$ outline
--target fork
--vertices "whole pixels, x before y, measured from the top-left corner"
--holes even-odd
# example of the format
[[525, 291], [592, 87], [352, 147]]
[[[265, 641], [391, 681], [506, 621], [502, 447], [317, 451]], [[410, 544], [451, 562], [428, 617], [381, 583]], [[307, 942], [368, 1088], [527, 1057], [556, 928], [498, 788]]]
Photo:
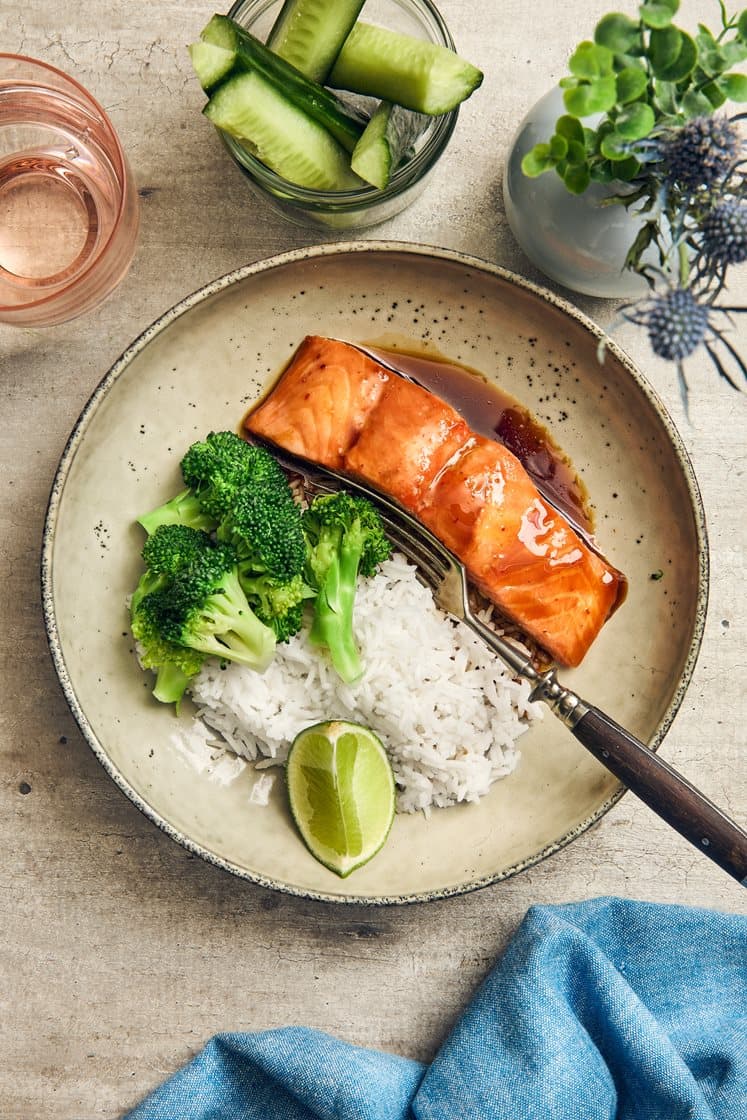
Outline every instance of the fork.
[[523, 649], [494, 631], [475, 614], [470, 604], [466, 569], [459, 559], [430, 531], [393, 499], [353, 479], [272, 446], [273, 454], [288, 468], [304, 476], [318, 491], [327, 493], [343, 488], [367, 498], [378, 509], [392, 544], [416, 564], [422, 580], [431, 588], [437, 606], [472, 629], [517, 677], [525, 679], [532, 685], [531, 701], [543, 701], [587, 750], [643, 802], [661, 818], [742, 885], [747, 887], [747, 834], [678, 771], [605, 713], [559, 682], [555, 669], [540, 672]]

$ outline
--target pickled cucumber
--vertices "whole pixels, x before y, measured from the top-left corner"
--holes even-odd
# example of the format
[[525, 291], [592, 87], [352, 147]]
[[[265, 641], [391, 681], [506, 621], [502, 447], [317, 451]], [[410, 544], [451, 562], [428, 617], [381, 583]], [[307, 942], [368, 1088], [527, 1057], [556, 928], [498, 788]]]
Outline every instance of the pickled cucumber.
[[429, 115], [438, 115], [451, 111], [481, 84], [484, 76], [480, 70], [446, 47], [359, 21], [357, 21], [343, 44], [328, 78], [328, 84], [336, 88], [377, 97]]
[[351, 170], [349, 154], [326, 129], [313, 120], [256, 71], [234, 75], [219, 86], [203, 110], [204, 115], [217, 127], [244, 143], [255, 156], [279, 175], [290, 182], [312, 189], [330, 191], [344, 191], [362, 187], [364, 182]]
[[286, 0], [268, 36], [267, 44], [274, 52], [294, 66], [313, 81], [324, 83], [341, 47], [360, 13], [364, 0]]

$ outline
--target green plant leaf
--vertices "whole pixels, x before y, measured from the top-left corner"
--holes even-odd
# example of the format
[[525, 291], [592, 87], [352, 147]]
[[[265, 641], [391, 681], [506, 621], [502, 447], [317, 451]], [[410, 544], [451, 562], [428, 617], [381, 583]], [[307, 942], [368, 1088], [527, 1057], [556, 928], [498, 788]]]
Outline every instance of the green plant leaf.
[[656, 102], [661, 111], [666, 114], [672, 115], [677, 112], [677, 89], [674, 83], [659, 80], [655, 80], [654, 85], [654, 90]]
[[569, 165], [579, 165], [587, 162], [587, 152], [584, 144], [571, 139], [568, 143], [568, 149], [566, 158]]
[[528, 177], [532, 178], [536, 177], [553, 168], [556, 162], [552, 157], [549, 143], [539, 143], [524, 156], [521, 163], [522, 172]]
[[616, 179], [616, 165], [607, 160], [591, 165], [590, 172], [592, 180], [602, 183], [609, 183]]
[[595, 29], [594, 36], [595, 42], [606, 47], [616, 53], [627, 53], [629, 49], [639, 42], [640, 34], [640, 25], [625, 14], [615, 12], [607, 14], [600, 20]]
[[725, 58], [721, 50], [720, 45], [711, 32], [704, 24], [698, 24], [698, 32], [695, 36], [695, 41], [698, 51], [698, 63], [709, 76], [714, 76], [725, 68]]
[[725, 61], [727, 66], [735, 65], [747, 58], [747, 44], [737, 39], [733, 39], [728, 42], [723, 44], [721, 48], [721, 53]]
[[613, 54], [608, 48], [590, 41], [585, 41], [579, 44], [569, 60], [568, 66], [571, 73], [578, 78], [591, 81], [612, 73], [613, 67]]
[[642, 22], [648, 27], [654, 29], [660, 29], [669, 26], [676, 11], [676, 6], [673, 10], [672, 6], [662, 0], [646, 0], [648, 1], [640, 6], [639, 11]]
[[681, 41], [681, 48], [676, 59], [670, 66], [660, 69], [656, 76], [660, 79], [677, 83], [690, 75], [696, 66], [698, 55], [697, 47], [694, 41], [686, 32], [680, 31]]
[[568, 142], [565, 137], [555, 134], [550, 141], [550, 157], [556, 162], [565, 159], [568, 151]]
[[[613, 206], [622, 206], [627, 210], [640, 195], [640, 191], [633, 191], [622, 194], [613, 194], [611, 193], [599, 202], [599, 206], [605, 208]], [[621, 164], [617, 163], [615, 167], [616, 172], [620, 170]]]
[[628, 159], [630, 154], [628, 140], [620, 133], [616, 132], [612, 132], [603, 139], [600, 147], [601, 153], [606, 159], [616, 163]]
[[567, 76], [560, 79], [558, 84], [561, 89], [574, 88], [578, 85], [577, 79]]
[[654, 126], [656, 117], [653, 109], [649, 105], [642, 102], [637, 102], [624, 109], [618, 116], [615, 123], [617, 133], [628, 140], [636, 140], [645, 137]]
[[563, 115], [557, 119], [555, 130], [558, 135], [565, 137], [569, 142], [574, 141], [584, 145], [584, 129], [577, 118], [569, 115]]
[[637, 99], [645, 92], [647, 85], [647, 76], [645, 70], [638, 66], [629, 66], [619, 72], [616, 79], [617, 89], [617, 103], [626, 104]]
[[583, 194], [589, 185], [590, 181], [590, 174], [588, 165], [584, 164], [576, 166], [568, 166], [564, 173], [563, 180], [568, 191], [578, 195]]
[[699, 91], [693, 90], [688, 90], [682, 98], [682, 110], [686, 118], [690, 119], [699, 116], [710, 116], [714, 108], [706, 95]]
[[577, 86], [575, 89], [566, 89], [563, 94], [565, 106], [569, 113], [579, 118], [606, 111], [612, 108], [616, 102], [616, 81], [614, 75], [603, 77], [590, 83]]
[[640, 228], [627, 254], [625, 262], [625, 267], [630, 268], [634, 268], [639, 262], [642, 255], [652, 242], [655, 242], [657, 234], [657, 223], [654, 221], [647, 221]]
[[718, 87], [730, 101], [741, 102], [747, 101], [747, 76], [735, 72], [731, 72], [726, 74], [722, 74], [717, 80]]
[[704, 24], [698, 23], [698, 33], [695, 37], [697, 45], [701, 49], [717, 49], [718, 45], [716, 40], [711, 31]]
[[747, 42], [747, 9], [744, 9], [739, 15], [737, 23], [737, 31], [739, 36], [742, 41]]
[[683, 35], [674, 25], [661, 29], [653, 30], [650, 35], [649, 56], [655, 77], [659, 77], [676, 62], [683, 46]]
[[615, 69], [619, 71], [629, 65], [639, 64], [646, 54], [646, 47], [639, 45], [630, 48], [628, 52], [624, 53], [616, 52], [614, 56], [614, 63]]
[[715, 77], [726, 69], [728, 64], [726, 59], [721, 50], [717, 48], [713, 50], [705, 50], [700, 49], [698, 55], [698, 64], [708, 76]]
[[715, 38], [709, 29], [700, 23], [695, 40], [698, 51], [698, 64], [708, 76], [714, 77], [726, 69], [729, 64], [727, 56], [724, 50], [727, 44], [720, 44]]
[[619, 52], [614, 54], [613, 65], [615, 72], [619, 74], [623, 70], [631, 66], [643, 66], [643, 63], [639, 61], [640, 55], [636, 56], [632, 54], [624, 54]]
[[638, 159], [630, 155], [627, 159], [616, 162], [616, 170], [617, 178], [625, 182], [633, 180], [639, 172], [642, 166]]

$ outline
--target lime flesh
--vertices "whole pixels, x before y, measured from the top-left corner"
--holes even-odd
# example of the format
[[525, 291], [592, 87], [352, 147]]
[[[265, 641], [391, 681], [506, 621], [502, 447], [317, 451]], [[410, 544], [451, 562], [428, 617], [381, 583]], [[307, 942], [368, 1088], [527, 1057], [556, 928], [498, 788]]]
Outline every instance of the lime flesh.
[[381, 741], [371, 730], [361, 725], [344, 721], [327, 721], [302, 730], [293, 742], [287, 762], [287, 780], [291, 812], [304, 841], [314, 857], [342, 878], [369, 861], [382, 847], [391, 828], [395, 809], [395, 786], [390, 762]]

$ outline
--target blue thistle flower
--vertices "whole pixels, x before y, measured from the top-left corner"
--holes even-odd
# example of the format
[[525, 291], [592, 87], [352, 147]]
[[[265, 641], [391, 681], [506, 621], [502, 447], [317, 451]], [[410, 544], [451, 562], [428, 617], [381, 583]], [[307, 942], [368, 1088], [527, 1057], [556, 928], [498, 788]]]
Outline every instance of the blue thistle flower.
[[701, 245], [702, 251], [706, 258], [718, 268], [725, 268], [729, 265], [742, 263], [747, 260], [747, 202], [730, 199], [718, 203], [708, 212], [700, 225]]
[[699, 293], [692, 288], [679, 286], [653, 293], [637, 304], [624, 304], [620, 311], [621, 318], [646, 328], [652, 349], [657, 356], [675, 363], [685, 412], [688, 413], [688, 390], [683, 363], [699, 346], [703, 345], [716, 370], [735, 390], [739, 387], [716, 350], [717, 345], [722, 347], [741, 373], [747, 378], [747, 366], [718, 323], [718, 316], [744, 312], [747, 308], [713, 306], [706, 289]]
[[727, 176], [742, 154], [743, 144], [737, 125], [728, 118], [715, 116], [693, 118], [680, 127], [668, 130], [659, 137], [657, 145], [659, 156], [665, 164], [665, 177], [668, 184], [692, 191], [702, 188], [709, 189], [715, 186]]
[[677, 288], [652, 295], [643, 313], [642, 321], [647, 328], [650, 344], [655, 354], [664, 359], [679, 362], [689, 356], [704, 340], [709, 324], [709, 312], [707, 307], [699, 304], [689, 288]]

